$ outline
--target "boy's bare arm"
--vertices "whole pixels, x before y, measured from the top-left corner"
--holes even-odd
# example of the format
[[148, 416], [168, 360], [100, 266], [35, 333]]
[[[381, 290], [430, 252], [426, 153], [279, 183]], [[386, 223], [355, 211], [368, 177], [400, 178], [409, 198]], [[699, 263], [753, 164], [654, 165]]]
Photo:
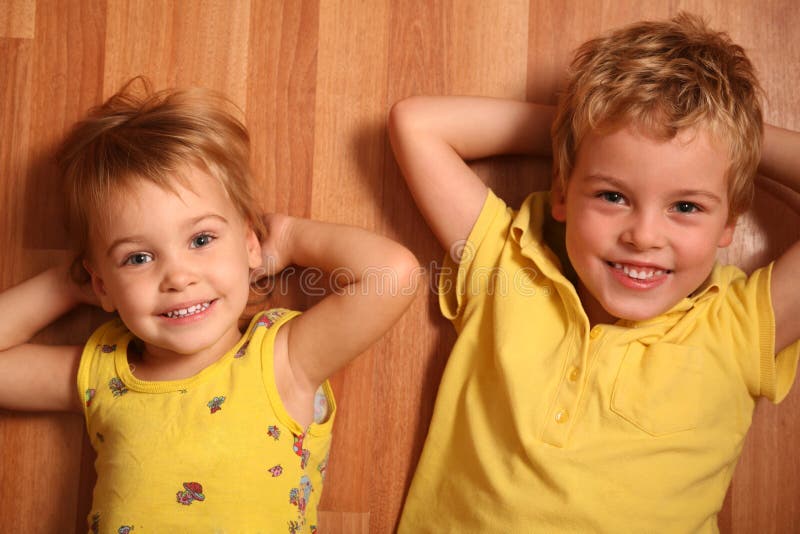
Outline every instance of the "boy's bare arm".
[[75, 377], [82, 348], [78, 346], [50, 346], [27, 344], [28, 340], [37, 332], [81, 302], [90, 302], [90, 297], [82, 295], [80, 289], [69, 279], [65, 265], [44, 272], [0, 294], [0, 316], [3, 320], [0, 324], [0, 408], [20, 410], [81, 410], [75, 386]]
[[[401, 245], [389, 239], [359, 228], [279, 215], [271, 215], [266, 219], [269, 236], [262, 248], [268, 272], [277, 270], [288, 264], [317, 268], [326, 273], [332, 282], [333, 290], [317, 304], [279, 330], [275, 353], [275, 369], [279, 392], [290, 413], [299, 420], [318, 386], [375, 342], [398, 320], [415, 296], [419, 265], [413, 254]], [[293, 414], [292, 403], [297, 399]]]
[[550, 155], [550, 128], [555, 112], [553, 107], [516, 101], [481, 97], [412, 97], [394, 104], [389, 117], [389, 132], [396, 158], [419, 208], [439, 242], [448, 250], [452, 244], [467, 238], [479, 214], [486, 197], [486, 187], [465, 161], [501, 154]]
[[[775, 347], [776, 353], [800, 338], [800, 285], [797, 278], [800, 273], [800, 241], [791, 246], [776, 262], [772, 273], [771, 292], [775, 317]], [[765, 125], [763, 149], [759, 172], [765, 176], [787, 186], [800, 194], [800, 133]]]

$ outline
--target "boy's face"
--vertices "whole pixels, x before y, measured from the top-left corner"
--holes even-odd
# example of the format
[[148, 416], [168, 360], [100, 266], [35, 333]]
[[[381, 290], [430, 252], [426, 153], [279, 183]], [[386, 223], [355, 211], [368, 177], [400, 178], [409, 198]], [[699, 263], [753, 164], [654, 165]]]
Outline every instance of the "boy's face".
[[726, 177], [729, 161], [725, 150], [715, 144], [704, 130], [682, 132], [670, 141], [661, 141], [644, 135], [628, 125], [606, 134], [591, 133], [582, 142], [564, 195], [557, 186], [552, 192], [553, 218], [566, 223], [566, 245], [570, 260], [580, 280], [578, 291], [591, 322], [613, 322], [617, 319], [644, 320], [662, 314], [697, 289], [709, 275], [715, 262], [717, 248], [730, 245], [736, 221], [729, 221]]
[[92, 234], [89, 267], [92, 272], [93, 286], [107, 312], [116, 310], [129, 329], [146, 344], [145, 357], [168, 359], [179, 355], [196, 357], [199, 366], [207, 365], [239, 340], [238, 320], [246, 305], [249, 294], [249, 270], [260, 265], [260, 247], [256, 236], [238, 213], [218, 181], [206, 173], [195, 168], [188, 168], [185, 175], [191, 186], [191, 191], [176, 182], [175, 194], [145, 180], [135, 181], [129, 189], [116, 193], [109, 208], [111, 214], [109, 227]]

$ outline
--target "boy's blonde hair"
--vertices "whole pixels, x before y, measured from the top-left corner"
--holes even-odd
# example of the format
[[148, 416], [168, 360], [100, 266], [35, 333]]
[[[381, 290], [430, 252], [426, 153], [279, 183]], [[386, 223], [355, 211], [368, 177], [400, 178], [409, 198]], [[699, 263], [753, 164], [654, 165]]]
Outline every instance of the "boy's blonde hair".
[[[250, 224], [260, 239], [263, 235], [263, 226], [251, 189], [250, 151], [249, 136], [242, 122], [236, 118], [236, 107], [228, 100], [214, 92], [199, 88], [153, 92], [148, 81], [141, 77], [133, 79], [102, 105], [91, 110], [86, 118], [75, 125], [66, 137], [56, 155], [65, 188], [69, 226], [79, 261], [87, 256], [91, 231], [101, 231], [110, 219], [110, 202], [115, 194], [126, 189], [139, 180], [149, 181], [173, 193], [176, 183], [191, 188], [184, 175], [187, 166], [195, 166], [207, 172], [220, 182], [229, 198], [245, 221]], [[135, 90], [138, 81], [141, 90]]]
[[706, 127], [715, 139], [728, 147], [730, 161], [728, 173], [729, 218], [733, 219], [748, 209], [753, 194], [754, 180], [760, 157], [763, 129], [759, 98], [761, 91], [752, 65], [742, 48], [731, 41], [727, 34], [711, 31], [701, 19], [693, 15], [682, 13], [669, 21], [636, 23], [587, 42], [578, 49], [571, 65], [566, 90], [560, 95], [556, 119], [552, 127], [554, 178], [564, 190], [575, 163], [578, 150], [584, 137], [593, 130], [605, 131], [630, 123], [647, 134], [667, 141], [686, 128]]

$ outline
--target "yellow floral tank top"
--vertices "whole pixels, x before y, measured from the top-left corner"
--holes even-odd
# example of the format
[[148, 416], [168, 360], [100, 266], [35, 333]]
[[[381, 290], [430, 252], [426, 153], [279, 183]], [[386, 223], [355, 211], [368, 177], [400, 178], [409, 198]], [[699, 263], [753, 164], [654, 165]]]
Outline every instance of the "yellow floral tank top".
[[96, 454], [97, 481], [88, 520], [89, 532], [121, 534], [168, 533], [315, 533], [318, 509], [330, 445], [335, 403], [329, 384], [325, 382], [315, 398], [315, 422], [303, 429], [286, 413], [275, 384], [273, 361], [274, 336], [280, 327], [299, 313], [276, 308], [255, 316], [241, 340], [223, 357], [191, 378], [172, 381], [144, 381], [132, 376], [126, 352], [134, 337], [118, 318], [98, 328], [86, 344], [78, 370], [78, 388], [83, 400], [87, 430]]

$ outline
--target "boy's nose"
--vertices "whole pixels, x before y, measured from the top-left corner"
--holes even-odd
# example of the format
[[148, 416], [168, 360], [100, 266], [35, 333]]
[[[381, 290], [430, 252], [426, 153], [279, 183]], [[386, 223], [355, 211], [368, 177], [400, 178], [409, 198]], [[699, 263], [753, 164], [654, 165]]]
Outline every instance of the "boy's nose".
[[626, 228], [622, 235], [623, 241], [639, 250], [645, 250], [664, 247], [665, 239], [663, 223], [658, 213], [648, 211], [633, 214], [628, 220]]

